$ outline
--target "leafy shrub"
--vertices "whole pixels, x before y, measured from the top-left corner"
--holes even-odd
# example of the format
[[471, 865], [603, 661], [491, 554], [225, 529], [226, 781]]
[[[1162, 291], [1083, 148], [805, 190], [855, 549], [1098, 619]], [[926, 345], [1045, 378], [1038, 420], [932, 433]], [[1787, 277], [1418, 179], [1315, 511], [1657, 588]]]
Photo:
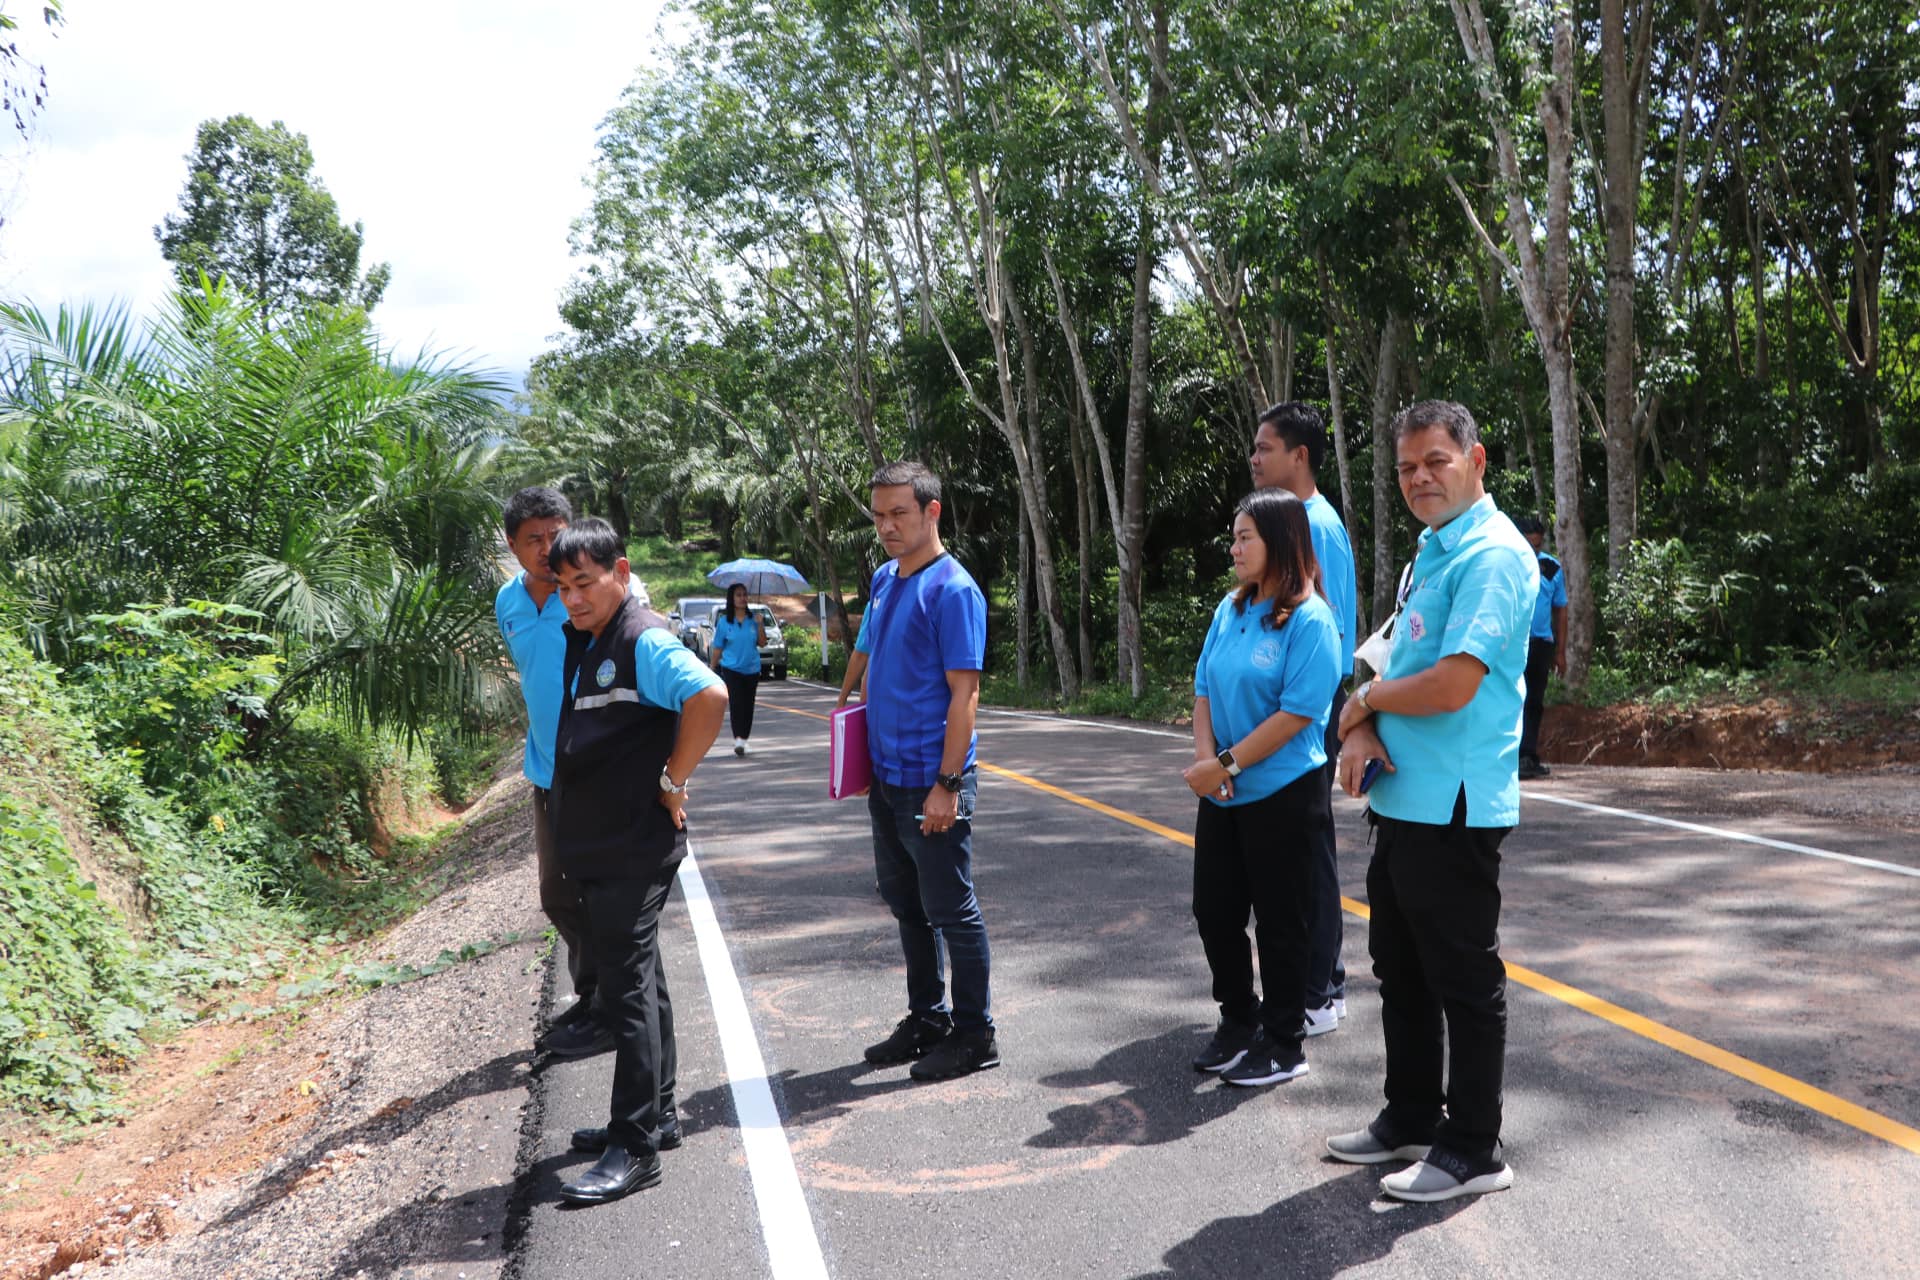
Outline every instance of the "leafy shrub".
[[207, 783], [232, 781], [251, 732], [264, 726], [266, 702], [278, 684], [279, 662], [271, 638], [251, 629], [261, 615], [229, 605], [196, 600], [182, 606], [139, 604], [121, 614], [89, 616], [90, 629], [74, 642], [80, 663], [72, 675], [103, 747], [124, 749], [138, 761], [147, 785], [190, 799]]

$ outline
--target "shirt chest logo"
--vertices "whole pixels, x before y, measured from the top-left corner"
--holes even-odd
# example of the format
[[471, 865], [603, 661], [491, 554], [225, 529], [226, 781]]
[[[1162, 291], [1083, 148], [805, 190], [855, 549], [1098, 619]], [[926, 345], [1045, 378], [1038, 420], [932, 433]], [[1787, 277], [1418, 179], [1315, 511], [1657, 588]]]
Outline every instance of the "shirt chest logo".
[[604, 660], [597, 669], [595, 675], [596, 682], [600, 688], [605, 689], [613, 683], [616, 672], [615, 662], [610, 658]]
[[1277, 637], [1267, 637], [1258, 642], [1253, 648], [1250, 659], [1253, 666], [1259, 670], [1270, 670], [1279, 662], [1281, 647]]
[[1428, 632], [1428, 627], [1422, 615], [1416, 611], [1409, 610], [1406, 620], [1408, 634], [1410, 639], [1416, 642], [1423, 640]]

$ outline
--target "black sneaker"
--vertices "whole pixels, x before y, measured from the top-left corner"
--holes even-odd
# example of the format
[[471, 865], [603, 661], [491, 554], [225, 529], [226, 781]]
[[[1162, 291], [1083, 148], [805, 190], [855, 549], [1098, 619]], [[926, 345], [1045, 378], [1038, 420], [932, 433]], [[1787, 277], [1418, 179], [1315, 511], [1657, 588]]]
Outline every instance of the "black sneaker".
[[1308, 1073], [1309, 1067], [1298, 1044], [1276, 1041], [1263, 1028], [1235, 1066], [1220, 1073], [1221, 1079], [1231, 1084], [1245, 1086], [1260, 1086], [1291, 1080]]
[[953, 1030], [951, 1020], [945, 1016], [910, 1013], [898, 1023], [894, 1031], [886, 1040], [867, 1047], [863, 1055], [866, 1061], [875, 1065], [896, 1065], [920, 1058], [949, 1037]]
[[994, 1029], [990, 1026], [955, 1031], [911, 1067], [910, 1076], [917, 1081], [934, 1081], [954, 1078], [1001, 1065]]
[[1223, 1017], [1218, 1024], [1208, 1045], [1192, 1061], [1192, 1066], [1197, 1072], [1219, 1073], [1230, 1069], [1239, 1063], [1256, 1038], [1258, 1029]]

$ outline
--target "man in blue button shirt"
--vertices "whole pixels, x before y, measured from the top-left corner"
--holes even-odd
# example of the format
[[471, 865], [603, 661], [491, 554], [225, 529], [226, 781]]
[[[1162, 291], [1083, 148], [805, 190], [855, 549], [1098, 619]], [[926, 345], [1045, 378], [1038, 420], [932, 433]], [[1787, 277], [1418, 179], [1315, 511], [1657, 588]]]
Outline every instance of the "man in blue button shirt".
[[[1327, 432], [1321, 413], [1301, 401], [1271, 405], [1258, 419], [1249, 465], [1255, 488], [1277, 487], [1291, 492], [1305, 504], [1315, 556], [1321, 570], [1324, 593], [1339, 628], [1340, 650], [1339, 681], [1335, 686], [1329, 712], [1324, 743], [1327, 762], [1324, 769], [1330, 809], [1339, 745], [1337, 724], [1346, 699], [1345, 684], [1352, 671], [1357, 623], [1357, 573], [1349, 536], [1341, 516], [1317, 489], [1316, 474], [1326, 454]], [[1308, 917], [1309, 950], [1305, 999], [1307, 1036], [1334, 1031], [1345, 1014], [1345, 971], [1341, 956], [1344, 932], [1335, 835], [1331, 822], [1325, 826], [1315, 855]]]
[[1369, 761], [1383, 762], [1368, 797], [1377, 838], [1367, 877], [1371, 914], [1370, 949], [1381, 992], [1386, 1055], [1385, 1107], [1368, 1127], [1327, 1140], [1331, 1154], [1349, 1163], [1416, 1162], [1380, 1181], [1386, 1196], [1432, 1202], [1506, 1188], [1514, 1179], [1500, 1146], [1506, 1017], [1505, 970], [1498, 953], [1499, 845], [1519, 819], [1518, 754], [1527, 649], [1539, 569], [1524, 538], [1484, 491], [1486, 454], [1471, 414], [1458, 403], [1427, 400], [1402, 411], [1392, 424], [1399, 483], [1410, 510], [1427, 526], [1420, 536], [1384, 673], [1357, 689], [1342, 714], [1340, 780], [1349, 794], [1360, 795]]
[[1545, 527], [1537, 517], [1527, 516], [1516, 520], [1516, 525], [1535, 552], [1540, 573], [1539, 591], [1532, 620], [1526, 678], [1526, 694], [1518, 776], [1522, 781], [1550, 777], [1551, 769], [1538, 758], [1538, 740], [1546, 690], [1552, 673], [1566, 676], [1565, 649], [1569, 600], [1563, 567], [1557, 558], [1544, 551]]
[[[868, 796], [880, 893], [897, 920], [906, 964], [909, 1011], [886, 1039], [865, 1049], [864, 1058], [877, 1066], [912, 1062], [914, 1080], [945, 1080], [1001, 1064], [990, 1006], [990, 949], [971, 876], [971, 830], [977, 787], [975, 719], [985, 651], [985, 599], [969, 574], [945, 551], [939, 536], [941, 482], [923, 463], [902, 461], [883, 465], [870, 480], [875, 533], [891, 558], [872, 578], [867, 615], [866, 721], [873, 780]], [[951, 1005], [940, 959], [943, 943], [951, 973]]]
[[563, 876], [554, 849], [548, 812], [554, 767], [555, 735], [561, 708], [566, 611], [558, 595], [558, 579], [547, 563], [551, 543], [572, 519], [569, 501], [554, 489], [536, 486], [520, 489], [507, 501], [504, 524], [508, 546], [523, 569], [498, 591], [495, 604], [497, 625], [518, 671], [528, 722], [523, 758], [523, 774], [530, 783], [539, 898], [542, 909], [565, 944], [569, 976], [577, 1001], [550, 1028], [541, 1045], [556, 1057], [577, 1057], [604, 1052], [613, 1047], [612, 1034], [594, 1015], [597, 976], [588, 939], [586, 911], [579, 886]]

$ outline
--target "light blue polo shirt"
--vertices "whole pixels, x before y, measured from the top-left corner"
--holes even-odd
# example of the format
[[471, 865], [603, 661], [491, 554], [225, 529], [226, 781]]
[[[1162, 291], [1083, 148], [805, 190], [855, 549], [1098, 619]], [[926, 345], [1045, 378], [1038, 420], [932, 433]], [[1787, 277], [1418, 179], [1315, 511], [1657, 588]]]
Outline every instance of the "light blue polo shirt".
[[[679, 711], [687, 700], [704, 689], [722, 684], [720, 678], [664, 627], [647, 627], [635, 640], [635, 675], [637, 691], [643, 700], [665, 710]], [[576, 671], [574, 684], [577, 691], [580, 672]]]
[[1473, 699], [1456, 712], [1424, 716], [1377, 713], [1376, 728], [1396, 771], [1382, 773], [1367, 795], [1374, 812], [1400, 820], [1439, 825], [1450, 824], [1458, 793], [1465, 786], [1467, 826], [1488, 828], [1513, 827], [1519, 820], [1518, 758], [1530, 624], [1539, 588], [1535, 551], [1487, 495], [1439, 529], [1422, 531], [1386, 674], [1390, 679], [1417, 674], [1449, 656], [1465, 653], [1488, 668]]
[[1357, 575], [1355, 559], [1346, 527], [1331, 503], [1317, 491], [1305, 504], [1314, 551], [1322, 572], [1326, 596], [1339, 630], [1340, 648], [1340, 674], [1343, 679], [1352, 673], [1357, 627]]
[[523, 774], [534, 786], [546, 789], [552, 786], [556, 735], [563, 693], [565, 639], [562, 629], [568, 617], [557, 589], [549, 595], [544, 607], [536, 606], [525, 585], [524, 570], [502, 586], [495, 598], [496, 623], [519, 673], [528, 722], [523, 758]]
[[721, 666], [738, 674], [758, 674], [762, 668], [757, 643], [758, 626], [750, 610], [743, 620], [731, 621], [721, 612], [717, 612], [710, 647], [719, 647]]
[[1545, 572], [1540, 573], [1539, 590], [1531, 625], [1531, 638], [1546, 640], [1555, 640], [1551, 611], [1556, 607], [1565, 608], [1569, 603], [1564, 569], [1555, 557], [1542, 552], [1537, 554], [1536, 561], [1548, 561], [1561, 570], [1549, 578]]
[[1264, 799], [1325, 763], [1324, 739], [1331, 701], [1339, 679], [1340, 637], [1332, 610], [1319, 594], [1310, 595], [1277, 630], [1267, 627], [1272, 602], [1255, 603], [1242, 612], [1230, 592], [1216, 608], [1194, 673], [1195, 696], [1207, 698], [1216, 744], [1230, 748], [1278, 711], [1290, 712], [1310, 721], [1268, 757], [1242, 768], [1229, 801], [1210, 794], [1208, 801], [1226, 808]]
[[[876, 777], [899, 787], [931, 787], [939, 776], [951, 692], [945, 676], [949, 670], [980, 671], [984, 666], [986, 619], [984, 596], [966, 570], [945, 554], [905, 578], [900, 577], [892, 560], [875, 572], [869, 592], [868, 624], [867, 725], [869, 752]], [[964, 768], [975, 764], [976, 733], [968, 745]]]

